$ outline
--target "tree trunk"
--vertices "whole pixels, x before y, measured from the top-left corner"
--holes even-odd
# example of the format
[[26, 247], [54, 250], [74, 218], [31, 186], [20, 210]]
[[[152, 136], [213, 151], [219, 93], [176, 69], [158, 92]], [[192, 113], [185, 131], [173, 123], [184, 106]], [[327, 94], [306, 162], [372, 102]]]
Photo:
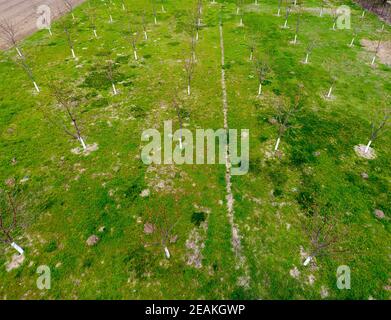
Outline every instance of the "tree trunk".
[[372, 143], [372, 141], [370, 140], [366, 147], [364, 152], [367, 153], [368, 153], [370, 147]]
[[331, 86], [328, 92], [327, 97], [328, 98], [330, 98], [332, 93], [333, 87], [334, 86]]
[[308, 258], [304, 261], [303, 265], [306, 266], [311, 262], [312, 258], [312, 256], [311, 256], [307, 257]]
[[138, 60], [138, 58], [136, 50], [134, 50], [134, 56], [135, 60]]
[[170, 259], [170, 253], [168, 248], [166, 247], [164, 247], [165, 255], [167, 259]]
[[79, 139], [79, 141], [81, 144], [83, 148], [84, 151], [85, 149], [86, 151], [87, 147], [83, 138], [81, 136], [77, 139]]
[[24, 254], [24, 250], [18, 245], [14, 242], [12, 242], [11, 244], [11, 248], [12, 247], [17, 251], [18, 251], [20, 255], [23, 255]]
[[309, 53], [307, 53], [306, 56], [304, 63], [307, 64], [308, 62], [309, 57]]
[[281, 139], [279, 136], [276, 142], [276, 144], [274, 150], [275, 151], [277, 151], [278, 150]]
[[262, 83], [261, 84], [260, 82], [258, 91], [258, 95], [259, 97], [262, 93]]
[[72, 56], [75, 60], [76, 58], [76, 57], [73, 47], [71, 50]]
[[114, 95], [117, 95], [117, 91], [114, 83], [112, 83], [112, 86]]
[[38, 86], [34, 80], [33, 82], [34, 86], [37, 92], [38, 92], [39, 94], [40, 90]]
[[93, 31], [95, 38], [98, 38], [97, 33], [98, 32], [94, 29]]

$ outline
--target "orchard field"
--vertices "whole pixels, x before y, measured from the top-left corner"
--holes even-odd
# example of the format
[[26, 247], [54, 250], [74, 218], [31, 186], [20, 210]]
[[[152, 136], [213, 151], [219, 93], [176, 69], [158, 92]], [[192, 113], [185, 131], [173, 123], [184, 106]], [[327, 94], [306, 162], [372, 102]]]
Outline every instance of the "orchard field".
[[[43, 29], [0, 54], [0, 187], [1, 191], [0, 248], [0, 298], [5, 299], [391, 299], [391, 268], [391, 132], [387, 131], [391, 92], [391, 27], [370, 12], [366, 12], [352, 1], [288, 1], [268, 0], [253, 1], [139, 0], [87, 0], [53, 23], [50, 30]], [[249, 169], [247, 174], [231, 176], [225, 164], [143, 164], [140, 151], [147, 143], [141, 139], [144, 130], [155, 129], [163, 133], [164, 122], [170, 119], [174, 129], [249, 129]], [[51, 288], [42, 290], [37, 286], [38, 266], [48, 266], [51, 277]], [[337, 288], [337, 270], [341, 265], [350, 268], [350, 289]], [[336, 9], [342, 5], [350, 7], [350, 28], [341, 28]], [[25, 252], [21, 255], [10, 245], [16, 242]], [[362, 150], [372, 140], [369, 150]]]

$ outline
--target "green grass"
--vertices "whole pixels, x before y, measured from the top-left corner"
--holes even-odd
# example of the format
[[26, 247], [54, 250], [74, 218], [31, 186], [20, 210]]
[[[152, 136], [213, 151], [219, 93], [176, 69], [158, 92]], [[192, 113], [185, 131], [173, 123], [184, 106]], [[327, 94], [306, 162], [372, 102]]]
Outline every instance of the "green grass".
[[[115, 22], [111, 25], [103, 2], [90, 0], [75, 9], [76, 22], [69, 16], [62, 17], [72, 24], [71, 31], [78, 61], [73, 61], [64, 35], [58, 23], [53, 24], [53, 38], [44, 29], [20, 42], [42, 91], [38, 96], [24, 71], [11, 61], [16, 52], [12, 50], [0, 53], [0, 182], [13, 176], [21, 187], [18, 198], [23, 204], [23, 225], [16, 232], [18, 242], [26, 251], [26, 259], [20, 268], [6, 273], [4, 265], [15, 252], [2, 244], [0, 259], [0, 297], [10, 299], [256, 299], [320, 299], [321, 287], [327, 287], [330, 299], [389, 299], [390, 292], [384, 289], [390, 278], [390, 226], [391, 136], [388, 131], [373, 144], [379, 157], [370, 161], [359, 159], [353, 151], [354, 145], [367, 142], [373, 117], [385, 106], [391, 93], [391, 67], [379, 63], [374, 69], [370, 67], [371, 54], [359, 45], [349, 48], [353, 30], [331, 31], [332, 17], [307, 11], [303, 13], [298, 45], [288, 44], [293, 39], [296, 14], [292, 13], [289, 22], [290, 29], [280, 29], [285, 18], [276, 16], [277, 1], [262, 1], [258, 7], [246, 3], [243, 28], [238, 28], [235, 1], [219, 1], [215, 6], [204, 0], [204, 24], [197, 47], [197, 60], [191, 96], [187, 97], [183, 60], [189, 52], [190, 37], [186, 30], [189, 6], [186, 1], [166, 1], [166, 13], [158, 12], [158, 25], [153, 25], [152, 8], [147, 6], [149, 41], [140, 40], [138, 54], [141, 59], [135, 63], [130, 43], [124, 35], [129, 20], [116, 0], [112, 13]], [[236, 283], [242, 274], [231, 246], [231, 231], [225, 205], [225, 166], [216, 165], [146, 166], [140, 160], [142, 130], [153, 128], [163, 131], [163, 121], [173, 120], [174, 129], [180, 128], [171, 98], [176, 90], [181, 101], [182, 113], [190, 130], [223, 128], [219, 29], [219, 17], [223, 19], [230, 128], [250, 129], [250, 172], [246, 175], [232, 177], [235, 201], [235, 220], [239, 227], [250, 277], [250, 287], [244, 289]], [[309, 243], [302, 226], [306, 212], [312, 204], [329, 204], [341, 217], [336, 228], [348, 230], [342, 242], [345, 252], [316, 258], [317, 268], [303, 267], [299, 248], [309, 249]], [[54, 102], [48, 95], [48, 85], [53, 79], [61, 80], [84, 99], [79, 113], [87, 143], [98, 143], [99, 149], [85, 157], [70, 152], [79, 145], [47, 120], [40, 108], [50, 108]], [[279, 98], [291, 99], [299, 83], [304, 84], [305, 104], [281, 143], [282, 159], [267, 157], [275, 142], [277, 130], [268, 120], [275, 115], [274, 107]], [[173, 230], [179, 240], [169, 246], [172, 257], [167, 261], [160, 246], [143, 246], [152, 239], [142, 231], [149, 215], [166, 212], [170, 221], [178, 221]], [[247, 43], [250, 37], [256, 38], [257, 52], [268, 58], [271, 69], [261, 98], [256, 97], [258, 86]], [[344, 1], [352, 8], [352, 26], [359, 29], [358, 38], [377, 40], [381, 23], [372, 13], [360, 20], [361, 9], [349, 1]], [[201, 224], [204, 220], [209, 224], [204, 239], [202, 269], [187, 265], [186, 241], [194, 228], [202, 235]], [[48, 264], [52, 273], [52, 289], [45, 291], [36, 288], [36, 267]], [[352, 272], [351, 290], [339, 290], [336, 285], [336, 270], [339, 265], [348, 265]], [[113, 97], [110, 83], [105, 76], [106, 62], [109, 58], [118, 62], [115, 77], [120, 94]], [[132, 22], [141, 31], [141, 16], [145, 1], [128, 0]], [[96, 7], [98, 40], [94, 37], [85, 13], [89, 3]], [[335, 99], [329, 102], [323, 98], [330, 84], [331, 75], [336, 75]], [[316, 41], [309, 65], [302, 64], [309, 41]], [[95, 247], [87, 247], [85, 241], [93, 233], [101, 238]], [[387, 218], [379, 221], [373, 214], [374, 209], [382, 209]], [[299, 279], [292, 278], [289, 272], [295, 265], [300, 271]], [[319, 1], [306, 0], [304, 6], [317, 8]], [[391, 40], [390, 26], [386, 26], [383, 40]], [[143, 198], [139, 194], [148, 187], [151, 196]], [[309, 275], [316, 277], [313, 285], [306, 283]], [[361, 172], [368, 172], [369, 180], [361, 179]], [[158, 182], [164, 182], [165, 188], [156, 190]], [[19, 182], [25, 177], [30, 179], [24, 183]], [[105, 232], [97, 231], [105, 225]]]

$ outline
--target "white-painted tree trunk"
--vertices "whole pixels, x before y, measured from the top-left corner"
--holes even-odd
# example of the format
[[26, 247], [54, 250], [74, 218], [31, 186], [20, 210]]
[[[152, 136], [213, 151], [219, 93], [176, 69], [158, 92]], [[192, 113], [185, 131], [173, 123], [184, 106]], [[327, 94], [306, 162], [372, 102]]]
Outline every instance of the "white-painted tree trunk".
[[110, 23], [113, 23], [113, 19], [111, 14], [110, 17]]
[[75, 17], [72, 11], [72, 19], [75, 20]]
[[24, 250], [18, 245], [14, 242], [12, 242], [11, 244], [11, 248], [12, 247], [17, 251], [18, 251], [19, 254], [22, 255], [24, 254]]
[[367, 11], [363, 10], [361, 17], [364, 18], [366, 12]]
[[137, 52], [134, 50], [134, 56], [135, 60], [138, 60]]
[[375, 55], [372, 60], [371, 63], [371, 65], [374, 65], [376, 59], [376, 55]]
[[296, 33], [294, 39], [293, 44], [295, 45], [297, 42], [297, 35]]
[[253, 52], [251, 50], [250, 57], [250, 61], [254, 60], [253, 59]]
[[355, 37], [353, 37], [350, 44], [349, 43], [349, 47], [352, 47], [354, 45]]
[[309, 53], [307, 53], [306, 56], [304, 63], [307, 64], [309, 59]]
[[158, 18], [154, 17], [154, 24], [157, 25], [157, 19]]
[[117, 95], [118, 91], [117, 93], [116, 87], [114, 83], [112, 83], [112, 86], [114, 95]]
[[310, 255], [309, 257], [306, 257], [308, 258], [304, 261], [303, 265], [306, 266], [311, 262], [312, 258]]
[[126, 9], [124, 4], [122, 4], [122, 8], [124, 12]]
[[200, 40], [199, 39], [199, 32], [197, 30], [196, 35], [196, 41]]
[[276, 142], [276, 144], [274, 150], [275, 151], [277, 151], [278, 150], [281, 139], [280, 137], [279, 137]]
[[327, 97], [328, 98], [330, 98], [332, 93], [333, 87], [334, 86], [331, 86], [328, 92]]
[[262, 83], [261, 84], [260, 82], [258, 91], [258, 95], [259, 97], [262, 93]]
[[179, 145], [181, 150], [183, 149], [182, 137], [180, 137], [179, 141]]
[[281, 9], [279, 7], [277, 14], [278, 18], [280, 15], [280, 13]]
[[168, 248], [166, 246], [164, 249], [166, 258], [169, 259], [170, 259], [170, 253]]
[[37, 92], [38, 92], [39, 94], [40, 90], [38, 86], [34, 80], [33, 82], [34, 86]]
[[86, 151], [87, 147], [83, 138], [81, 137], [79, 137], [79, 141], [81, 144], [83, 148], [84, 151], [85, 149]]
[[241, 8], [237, 7], [236, 14], [239, 15], [240, 9]]
[[162, 12], [162, 13], [166, 13], [164, 6], [163, 5], [161, 6]]
[[239, 26], [240, 25], [242, 28], [243, 24], [243, 19], [241, 17], [240, 22]]
[[21, 52], [17, 46], [16, 49], [16, 50], [19, 56], [22, 57], [23, 56]]
[[284, 23], [284, 26], [282, 27], [287, 28], [287, 26], [288, 20], [286, 19]]
[[332, 29], [333, 30], [335, 31], [336, 29], [335, 30], [336, 23], [334, 21]]
[[76, 59], [76, 55], [75, 54], [74, 49], [71, 49], [72, 56], [75, 60]]
[[95, 38], [98, 38], [97, 33], [98, 32], [94, 29], [93, 31]]
[[53, 35], [51, 29], [52, 28], [48, 28], [48, 31], [51, 37]]
[[144, 36], [145, 40], [148, 40], [148, 36], [146, 31], [144, 31]]
[[322, 9], [321, 7], [319, 16], [322, 17], [323, 15], [323, 7]]
[[191, 94], [191, 87], [189, 84], [187, 90], [189, 97]]
[[370, 140], [366, 147], [364, 152], [367, 153], [368, 153], [370, 147], [372, 143], [372, 141]]

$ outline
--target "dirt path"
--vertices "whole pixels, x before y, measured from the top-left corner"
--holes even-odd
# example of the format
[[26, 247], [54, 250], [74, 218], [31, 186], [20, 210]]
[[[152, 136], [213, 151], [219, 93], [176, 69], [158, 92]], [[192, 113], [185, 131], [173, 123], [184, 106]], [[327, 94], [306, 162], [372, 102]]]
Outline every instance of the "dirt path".
[[[65, 9], [64, 0], [0, 0], [0, 21], [7, 20], [12, 22], [17, 27], [17, 39], [19, 40], [37, 31], [36, 22], [38, 17], [37, 8], [41, 5], [46, 5], [50, 6], [52, 19], [54, 19], [59, 16], [58, 8]], [[70, 0], [74, 7], [87, 0]], [[0, 49], [6, 49], [7, 47], [5, 41], [0, 37]]]
[[[245, 276], [238, 280], [239, 285], [248, 287], [249, 283], [248, 270], [245, 257], [242, 252], [242, 248], [241, 244], [239, 228], [234, 221], [234, 199], [232, 191], [231, 172], [231, 164], [228, 144], [226, 144], [225, 149], [225, 155], [226, 175], [225, 173], [226, 189], [227, 213], [232, 232], [232, 244], [236, 257], [239, 261], [238, 267], [243, 268]], [[224, 129], [228, 132], [229, 127], [228, 124], [228, 108], [227, 93], [225, 77], [225, 68], [224, 70], [225, 62], [224, 40], [223, 35], [223, 26], [220, 24], [219, 28], [220, 32], [221, 61], [221, 78], [223, 107], [224, 121]]]

